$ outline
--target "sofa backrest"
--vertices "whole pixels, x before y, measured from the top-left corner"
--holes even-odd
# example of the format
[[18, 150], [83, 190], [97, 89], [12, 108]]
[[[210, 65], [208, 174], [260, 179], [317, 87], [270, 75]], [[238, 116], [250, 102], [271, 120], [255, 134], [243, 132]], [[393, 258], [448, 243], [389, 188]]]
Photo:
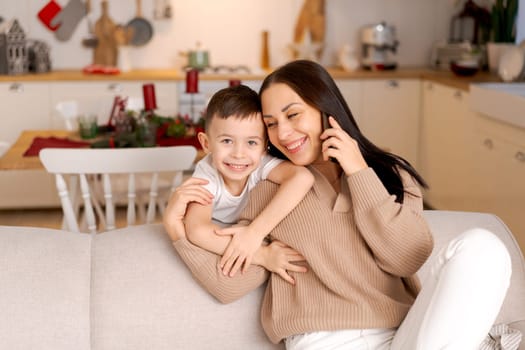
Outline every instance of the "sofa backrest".
[[[49, 229], [22, 227], [0, 227], [0, 333], [0, 349], [40, 349], [44, 350], [79, 349], [113, 350], [156, 349], [204, 349], [217, 348], [240, 349], [284, 349], [283, 344], [275, 345], [270, 343], [261, 328], [259, 315], [264, 286], [235, 302], [227, 305], [220, 304], [197, 284], [186, 267], [179, 258], [160, 224], [140, 226], [133, 226], [93, 236]], [[525, 273], [523, 257], [512, 235], [496, 216], [488, 214], [436, 211], [426, 211], [425, 215], [435, 236], [435, 252], [453, 237], [470, 228], [481, 227], [491, 230], [505, 243], [511, 255], [513, 266], [513, 275], [508, 293], [497, 321], [507, 323], [525, 333]], [[422, 276], [427, 273], [428, 265], [424, 265], [418, 273]]]
[[82, 235], [69, 232], [42, 228], [0, 226], [0, 349], [86, 350], [90, 349], [90, 329], [91, 239], [87, 234]]
[[132, 350], [153, 349], [157, 350], [190, 349], [284, 349], [269, 342], [260, 325], [260, 305], [264, 289], [262, 287], [233, 303], [225, 305], [220, 303], [211, 296], [192, 278], [191, 274], [176, 252], [161, 225], [134, 226], [97, 235], [93, 242], [92, 299], [91, 308], [92, 348], [98, 350]]

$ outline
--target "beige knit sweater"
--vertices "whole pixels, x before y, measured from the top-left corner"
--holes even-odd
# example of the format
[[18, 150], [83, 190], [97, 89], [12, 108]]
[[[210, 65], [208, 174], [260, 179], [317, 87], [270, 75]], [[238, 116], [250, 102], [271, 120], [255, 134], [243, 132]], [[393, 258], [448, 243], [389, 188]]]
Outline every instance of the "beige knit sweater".
[[[399, 326], [412, 304], [419, 289], [419, 285], [415, 273], [431, 253], [433, 245], [432, 236], [422, 214], [422, 200], [420, 191], [411, 177], [404, 173], [403, 180], [407, 194], [402, 205], [394, 201], [394, 196], [390, 196], [373, 170], [369, 168], [341, 179], [341, 193], [336, 193], [326, 179], [312, 167], [315, 178], [314, 186], [299, 205], [273, 230], [271, 236], [286, 243], [303, 254], [307, 261], [308, 272], [294, 274], [295, 286], [284, 281], [276, 274], [270, 274], [260, 266], [251, 266], [245, 274], [238, 274], [233, 278], [225, 277], [217, 268], [218, 257], [193, 245], [183, 238], [175, 242], [174, 246], [199, 282], [211, 293], [223, 302], [230, 302], [254, 289], [270, 277], [262, 304], [261, 317], [264, 330], [272, 341], [276, 343], [287, 336], [315, 331], [363, 328], [389, 328]], [[276, 185], [265, 180], [251, 192], [250, 203], [243, 216], [247, 220], [253, 219], [271, 199], [277, 189]]]

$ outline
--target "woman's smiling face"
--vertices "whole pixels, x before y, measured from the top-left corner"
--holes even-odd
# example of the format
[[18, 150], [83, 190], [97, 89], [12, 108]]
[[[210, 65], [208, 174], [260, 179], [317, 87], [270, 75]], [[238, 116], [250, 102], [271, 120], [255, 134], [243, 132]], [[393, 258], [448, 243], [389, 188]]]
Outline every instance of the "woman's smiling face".
[[263, 119], [266, 126], [270, 142], [290, 160], [295, 164], [300, 165], [309, 165], [322, 158], [320, 137], [322, 130], [321, 116], [320, 111], [310, 106], [304, 102], [296, 92], [287, 85], [282, 83], [274, 83], [264, 90], [261, 96], [263, 115]]

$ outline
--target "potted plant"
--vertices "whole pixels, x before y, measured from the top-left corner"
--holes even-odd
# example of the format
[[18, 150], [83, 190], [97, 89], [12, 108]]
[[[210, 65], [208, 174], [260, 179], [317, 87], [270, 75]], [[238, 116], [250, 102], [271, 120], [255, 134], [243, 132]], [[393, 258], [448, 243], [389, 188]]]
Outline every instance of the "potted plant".
[[492, 25], [492, 38], [493, 42], [508, 43], [514, 43], [516, 36], [516, 21], [518, 6], [518, 0], [496, 0], [492, 7], [491, 13]]
[[491, 13], [491, 41], [487, 43], [488, 63], [491, 71], [496, 71], [499, 63], [499, 58], [504, 51], [515, 44], [516, 32], [516, 20], [518, 8], [518, 0], [496, 0], [492, 6]]

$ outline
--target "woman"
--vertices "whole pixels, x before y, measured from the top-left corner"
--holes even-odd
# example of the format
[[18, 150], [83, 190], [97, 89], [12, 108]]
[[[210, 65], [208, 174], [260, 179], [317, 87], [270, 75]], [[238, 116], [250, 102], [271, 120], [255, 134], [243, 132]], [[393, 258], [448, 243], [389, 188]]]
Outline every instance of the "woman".
[[[220, 258], [194, 246], [185, 239], [182, 220], [187, 202], [205, 203], [209, 200], [198, 179], [191, 179], [177, 190], [166, 212], [165, 225], [177, 251], [203, 285], [220, 300], [226, 302], [240, 297], [270, 278], [262, 305], [261, 316], [264, 330], [273, 342], [284, 340], [288, 349], [462, 349], [476, 349], [489, 330], [501, 306], [510, 278], [510, 259], [504, 246], [492, 233], [479, 229], [468, 231], [450, 243], [433, 262], [431, 275], [421, 289], [415, 274], [431, 253], [433, 245], [431, 233], [422, 215], [422, 198], [419, 186], [425, 186], [424, 181], [406, 161], [375, 146], [362, 135], [345, 101], [333, 80], [323, 67], [311, 61], [293, 61], [272, 72], [264, 81], [260, 91], [264, 119], [270, 142], [270, 152], [286, 158], [295, 164], [307, 166], [315, 178], [314, 186], [299, 205], [272, 231], [271, 238], [274, 242], [265, 250], [280, 253], [279, 257], [288, 260], [284, 272], [275, 268], [273, 275], [259, 266], [253, 266], [244, 274], [229, 278], [218, 272], [215, 265]], [[248, 222], [260, 212], [275, 192], [275, 184], [264, 182], [252, 191], [249, 204], [242, 219]], [[296, 283], [289, 284], [277, 274], [289, 273]], [[298, 259], [298, 251], [307, 263], [293, 263]], [[328, 115], [328, 127], [323, 127], [323, 115]]]

